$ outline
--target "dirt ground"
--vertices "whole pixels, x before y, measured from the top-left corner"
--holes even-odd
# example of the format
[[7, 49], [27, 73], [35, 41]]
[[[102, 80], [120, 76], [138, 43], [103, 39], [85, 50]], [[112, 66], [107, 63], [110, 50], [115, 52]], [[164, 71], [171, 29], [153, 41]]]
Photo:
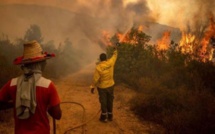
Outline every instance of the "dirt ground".
[[100, 104], [98, 98], [98, 93], [96, 90], [95, 94], [91, 94], [89, 86], [90, 86], [94, 69], [90, 66], [85, 69], [67, 77], [56, 83], [58, 91], [63, 102], [72, 102], [70, 103], [66, 103], [61, 105], [63, 112], [63, 116], [61, 120], [57, 122], [57, 133], [62, 134], [71, 128], [78, 126], [82, 124], [83, 118], [83, 110], [80, 105], [74, 104], [73, 102], [82, 104], [84, 106], [87, 124], [83, 127], [78, 128], [67, 132], [67, 134], [71, 133], [75, 133], [79, 134], [81, 133], [94, 134], [143, 134], [154, 133], [154, 126], [149, 123], [141, 122], [129, 109], [129, 105], [128, 101], [135, 95], [135, 92], [123, 85], [119, 85], [115, 87], [114, 110], [113, 115], [114, 113], [114, 120], [111, 122], [103, 123], [99, 121], [100, 111]]
[[[114, 110], [113, 112], [114, 118], [112, 122], [103, 123], [99, 121], [100, 111], [100, 104], [98, 98], [98, 94], [96, 90], [94, 94], [89, 93], [91, 92], [89, 87], [93, 76], [94, 66], [91, 65], [84, 69], [76, 73], [54, 81], [60, 96], [62, 102], [61, 106], [63, 114], [62, 119], [56, 122], [56, 134], [117, 134], [150, 134], [155, 133], [153, 134], [162, 133], [152, 123], [140, 121], [130, 110], [128, 101], [135, 95], [135, 92], [123, 85], [119, 85], [115, 86]], [[0, 134], [12, 134], [14, 125], [13, 123], [13, 119], [3, 119], [3, 121], [0, 120], [1, 125], [0, 126]], [[6, 111], [1, 111], [0, 115], [1, 114], [12, 114], [11, 110]], [[50, 117], [51, 133], [53, 133], [53, 122]], [[72, 128], [77, 127], [76, 130]]]

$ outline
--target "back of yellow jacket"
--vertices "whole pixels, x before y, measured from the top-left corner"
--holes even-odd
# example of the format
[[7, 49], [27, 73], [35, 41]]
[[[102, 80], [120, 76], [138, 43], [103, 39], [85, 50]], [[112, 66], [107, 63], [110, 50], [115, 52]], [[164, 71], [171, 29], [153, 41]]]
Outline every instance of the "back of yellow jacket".
[[117, 50], [114, 50], [113, 54], [111, 58], [105, 61], [101, 61], [101, 62], [97, 64], [96, 69], [94, 73], [93, 82], [91, 86], [92, 87], [96, 87], [94, 86], [101, 88], [105, 88], [113, 86], [115, 84], [113, 76], [114, 71], [114, 67], [117, 57], [118, 53]]

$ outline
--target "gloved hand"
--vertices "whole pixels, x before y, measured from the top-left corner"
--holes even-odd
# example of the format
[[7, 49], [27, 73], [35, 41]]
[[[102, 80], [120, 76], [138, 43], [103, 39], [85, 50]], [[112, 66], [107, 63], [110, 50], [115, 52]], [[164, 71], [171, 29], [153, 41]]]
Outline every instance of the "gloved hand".
[[117, 47], [121, 46], [120, 45], [120, 43], [118, 42], [114, 45]]
[[94, 88], [91, 88], [91, 93], [94, 94]]

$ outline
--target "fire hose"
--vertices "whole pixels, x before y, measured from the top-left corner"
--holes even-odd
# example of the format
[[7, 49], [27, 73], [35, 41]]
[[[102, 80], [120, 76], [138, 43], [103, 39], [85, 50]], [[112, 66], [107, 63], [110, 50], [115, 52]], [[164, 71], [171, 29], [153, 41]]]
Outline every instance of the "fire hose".
[[[82, 123], [78, 125], [71, 128], [70, 128], [63, 133], [65, 134], [69, 133], [68, 132], [73, 130], [84, 126], [92, 120], [99, 114], [101, 110], [98, 110], [98, 112], [88, 120], [86, 122], [85, 119], [86, 117], [85, 116], [86, 112], [85, 114], [85, 109], [83, 105], [79, 103], [75, 102], [61, 102], [61, 104], [75, 104], [80, 106], [83, 110], [82, 119]], [[53, 134], [56, 134], [56, 121], [53, 117]], [[85, 131], [84, 129], [82, 133], [85, 133]]]

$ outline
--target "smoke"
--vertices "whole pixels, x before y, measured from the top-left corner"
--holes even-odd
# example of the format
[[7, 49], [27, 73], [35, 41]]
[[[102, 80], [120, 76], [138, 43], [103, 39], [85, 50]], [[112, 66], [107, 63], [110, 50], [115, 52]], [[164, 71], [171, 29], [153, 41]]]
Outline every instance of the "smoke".
[[[75, 13], [74, 17], [70, 20], [69, 24], [66, 22], [64, 23], [68, 26], [63, 27], [66, 29], [61, 29], [58, 31], [63, 31], [64, 36], [74, 36], [76, 37], [72, 39], [77, 41], [78, 37], [77, 36], [83, 38], [83, 36], [94, 42], [100, 38], [102, 30], [106, 30], [113, 34], [117, 31], [125, 32], [133, 26], [142, 24], [142, 25], [146, 22], [155, 20], [150, 16], [150, 11], [147, 5], [147, 1], [145, 0], [90, 0], [92, 1], [84, 0], [40, 0], [35, 1], [33, 0], [4, 0], [0, 2], [0, 5], [9, 4], [16, 4], [35, 5], [55, 7], [63, 9]], [[47, 16], [47, 20], [49, 20], [49, 16]], [[74, 31], [79, 32], [74, 34]], [[65, 21], [68, 21], [66, 18]]]
[[[178, 0], [101, 0], [65, 0], [36, 0], [38, 1], [30, 0], [1, 0], [0, 5], [5, 4], [31, 4], [42, 5], [56, 7], [71, 11], [79, 14], [84, 16], [83, 17], [79, 16], [78, 17], [77, 23], [81, 21], [88, 21], [89, 16], [93, 18], [89, 18], [94, 20], [89, 20], [97, 26], [95, 33], [102, 28], [107, 29], [113, 32], [120, 30], [125, 31], [135, 24], [142, 24], [147, 21], [149, 22], [153, 22], [157, 21], [159, 23], [183, 29], [187, 29], [187, 26], [194, 26], [197, 21], [200, 23], [205, 23], [208, 19], [210, 13], [214, 13], [213, 9], [215, 5], [215, 1], [213, 0]], [[88, 25], [93, 29], [94, 28], [92, 25]], [[83, 19], [84, 17], [88, 16], [88, 18]], [[85, 27], [81, 28], [84, 29]], [[88, 33], [85, 34], [89, 35]]]
[[[198, 27], [204, 26], [208, 21], [210, 16], [215, 12], [213, 8], [215, 4], [214, 0], [170, 0], [36, 0], [0, 0], [0, 23], [1, 21], [0, 32], [10, 36], [11, 34], [13, 38], [22, 37], [31, 24], [35, 24], [40, 26], [45, 41], [53, 40], [59, 44], [68, 38], [72, 43], [73, 47], [80, 51], [80, 52], [87, 61], [95, 61], [99, 54], [105, 50], [100, 47], [100, 40], [102, 37], [102, 31], [108, 31], [112, 35], [119, 31], [125, 33], [134, 26], [144, 25], [145, 30], [151, 35], [153, 40], [161, 35], [164, 31], [168, 30], [171, 31], [176, 27], [186, 31], [194, 31]], [[157, 23], [168, 25], [168, 26], [158, 25]], [[171, 28], [167, 27], [171, 26]]]
[[[81, 4], [77, 7], [76, 6], [75, 12], [78, 13], [74, 18], [75, 19], [75, 23], [79, 28], [79, 30], [83, 32], [89, 39], [93, 41], [98, 40], [95, 38], [100, 38], [102, 34], [100, 33], [104, 30], [106, 30], [113, 34], [118, 31], [125, 32], [133, 26], [136, 25], [144, 24], [145, 22], [153, 20], [153, 19], [149, 14], [149, 9], [145, 0], [133, 3], [129, 3], [125, 4], [123, 0], [102, 0], [104, 1], [96, 0], [92, 1], [94, 2], [90, 1], [89, 3]], [[72, 29], [68, 29], [69, 31]]]
[[99, 40], [102, 38], [102, 31], [107, 31], [112, 35], [119, 31], [123, 33], [127, 32], [130, 28], [134, 26], [143, 25], [149, 21], [154, 21], [153, 17], [150, 16], [150, 10], [147, 5], [147, 0], [79, 0], [36, 0], [38, 1], [30, 0], [2, 0], [0, 3], [0, 16], [5, 16], [0, 18], [1, 23], [0, 28], [0, 33], [3, 33], [15, 39], [23, 37], [27, 29], [33, 24], [39, 25], [45, 42], [54, 41], [56, 45], [63, 43], [65, 39], [69, 39], [72, 42], [72, 46], [77, 50], [77, 57], [81, 57], [79, 61], [95, 61], [95, 60], [101, 52], [106, 51], [99, 46], [101, 45]]
[[199, 0], [161, 0], [163, 1], [155, 0], [148, 0], [150, 8], [152, 11], [153, 16], [155, 17], [158, 22], [175, 27], [179, 27], [182, 30], [194, 30], [198, 23], [198, 27], [200, 25], [204, 25], [209, 21], [209, 17], [215, 12], [214, 10], [215, 2], [214, 0], [203, 0], [205, 1]]
[[[179, 28], [183, 31], [194, 31], [198, 27], [203, 27], [207, 24], [210, 15], [214, 13], [213, 7], [215, 6], [215, 0], [204, 0], [206, 1], [198, 0], [130, 0], [69, 0], [36, 0], [38, 1], [30, 0], [1, 0], [0, 5], [20, 4], [29, 5], [35, 5], [51, 7], [61, 9], [68, 12], [68, 14], [71, 14], [69, 18], [68, 16], [59, 18], [60, 13], [56, 13], [56, 20], [50, 21], [55, 17], [46, 12], [41, 13], [41, 17], [36, 20], [32, 17], [30, 20], [28, 15], [23, 18], [23, 15], [17, 16], [18, 21], [22, 22], [16, 29], [17, 31], [26, 30], [27, 27], [34, 22], [40, 25], [43, 33], [45, 33], [45, 40], [53, 39], [59, 42], [66, 38], [70, 38], [74, 44], [79, 44], [84, 40], [92, 45], [98, 45], [98, 40], [102, 38], [102, 34], [101, 34], [103, 30], [108, 31], [111, 35], [119, 31], [125, 33], [133, 26], [145, 25], [152, 37], [159, 37], [166, 27], [161, 27], [151, 24], [155, 22], [173, 27]], [[3, 25], [8, 23], [8, 21], [1, 18], [1, 21]], [[0, 28], [1, 29], [4, 31], [11, 26], [8, 25]], [[15, 36], [14, 32], [13, 34], [14, 38]], [[22, 34], [25, 32], [20, 33]], [[19, 33], [17, 35], [21, 34]]]

